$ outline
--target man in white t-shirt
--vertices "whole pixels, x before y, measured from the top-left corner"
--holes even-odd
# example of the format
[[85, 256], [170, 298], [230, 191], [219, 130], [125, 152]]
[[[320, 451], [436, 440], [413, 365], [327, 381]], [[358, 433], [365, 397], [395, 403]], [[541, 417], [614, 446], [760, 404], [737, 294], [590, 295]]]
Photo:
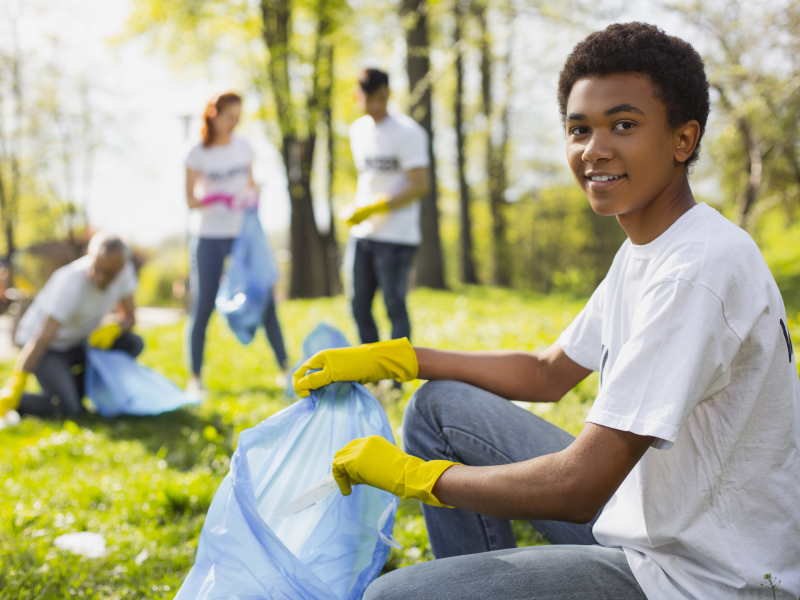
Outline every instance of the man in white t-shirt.
[[391, 339], [410, 337], [410, 324], [405, 301], [411, 264], [417, 247], [421, 241], [420, 218], [420, 199], [428, 193], [430, 186], [430, 165], [428, 136], [421, 126], [405, 115], [393, 115], [386, 112], [389, 97], [388, 74], [376, 69], [366, 69], [359, 78], [360, 96], [366, 114], [351, 125], [350, 132], [351, 149], [358, 176], [356, 196], [347, 221], [352, 226], [345, 263], [347, 287], [352, 296], [352, 307], [362, 343], [378, 342], [379, 336], [372, 314], [372, 302], [378, 287], [382, 290], [387, 312], [392, 324]]
[[[49, 415], [75, 415], [83, 410], [83, 372], [85, 364], [85, 343], [103, 349], [120, 349], [136, 357], [143, 349], [143, 340], [130, 331], [135, 323], [133, 294], [138, 284], [128, 247], [117, 237], [105, 232], [98, 232], [91, 239], [87, 255], [55, 271], [21, 319], [16, 333], [15, 342], [22, 348], [6, 387], [0, 390], [0, 418], [15, 408], [20, 414]], [[38, 394], [24, 393], [29, 373], [35, 374], [43, 391]], [[115, 309], [117, 315], [108, 314]]]
[[[574, 177], [597, 214], [615, 216], [628, 235], [605, 278], [577, 318], [551, 347], [541, 352], [447, 352], [414, 347], [404, 340], [322, 352], [299, 369], [294, 386], [300, 394], [333, 380], [428, 379], [407, 404], [403, 426], [404, 453], [380, 437], [356, 439], [338, 452], [331, 468], [344, 494], [355, 484], [370, 484], [405, 498], [420, 498], [435, 560], [391, 572], [368, 587], [364, 598], [461, 600], [597, 598], [651, 600], [727, 599], [796, 598], [800, 595], [800, 380], [783, 302], [772, 275], [753, 240], [709, 206], [694, 202], [687, 169], [697, 158], [709, 111], [709, 94], [702, 59], [689, 44], [648, 24], [627, 22], [592, 34], [574, 48], [560, 75], [558, 99], [565, 128], [567, 158]], [[556, 402], [593, 371], [599, 371], [599, 392], [578, 438], [505, 400]], [[517, 549], [510, 519], [528, 519], [553, 545]], [[767, 573], [776, 589], [765, 588]]]

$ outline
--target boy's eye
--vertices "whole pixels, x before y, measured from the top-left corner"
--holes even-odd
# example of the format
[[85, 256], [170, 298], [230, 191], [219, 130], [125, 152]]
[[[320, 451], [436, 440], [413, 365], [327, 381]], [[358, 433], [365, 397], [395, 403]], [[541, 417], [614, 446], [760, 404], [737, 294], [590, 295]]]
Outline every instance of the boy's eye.
[[618, 131], [625, 131], [631, 129], [636, 125], [634, 123], [627, 121], [622, 121], [614, 124], [613, 130]]
[[570, 129], [570, 135], [583, 135], [589, 132], [589, 128], [585, 126], [580, 126], [578, 127], [574, 127]]

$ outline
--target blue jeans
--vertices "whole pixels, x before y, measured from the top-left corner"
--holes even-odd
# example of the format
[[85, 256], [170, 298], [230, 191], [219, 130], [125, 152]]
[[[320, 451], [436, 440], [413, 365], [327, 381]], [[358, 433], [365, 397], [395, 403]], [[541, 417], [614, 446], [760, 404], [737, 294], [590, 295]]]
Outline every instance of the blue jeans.
[[372, 313], [372, 303], [377, 288], [381, 289], [392, 328], [391, 339], [397, 339], [405, 337], [410, 339], [411, 329], [405, 300], [407, 292], [410, 269], [417, 246], [358, 239], [356, 243], [353, 277], [353, 292], [352, 309], [362, 343], [373, 343], [379, 341], [378, 331]]
[[[187, 325], [191, 367], [193, 374], [199, 375], [202, 367], [207, 325], [213, 311], [225, 260], [230, 252], [234, 238], [214, 238], [192, 237], [189, 242], [190, 270], [190, 304]], [[279, 365], [284, 369], [288, 364], [282, 332], [277, 318], [274, 299], [270, 296], [262, 318], [267, 337], [272, 347]]]
[[[581, 525], [545, 520], [530, 523], [554, 545], [517, 549], [511, 522], [458, 509], [438, 508], [422, 505], [429, 539], [436, 560], [400, 569], [380, 578], [368, 588], [364, 598], [463, 600], [471, 598], [492, 599], [597, 598], [641, 600], [645, 598], [629, 567], [623, 549], [599, 547], [592, 533], [592, 523]], [[464, 383], [452, 381], [433, 381], [422, 386], [409, 401], [404, 415], [403, 440], [405, 451], [426, 460], [444, 459], [472, 466], [486, 466], [513, 463], [560, 451], [572, 444], [573, 436], [533, 414], [489, 392]]]

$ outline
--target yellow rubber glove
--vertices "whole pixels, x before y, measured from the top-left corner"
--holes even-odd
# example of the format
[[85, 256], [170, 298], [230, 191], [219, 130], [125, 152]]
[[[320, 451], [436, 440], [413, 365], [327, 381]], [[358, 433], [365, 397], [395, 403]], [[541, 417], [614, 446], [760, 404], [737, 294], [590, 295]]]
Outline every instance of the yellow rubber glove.
[[335, 479], [343, 495], [350, 495], [352, 484], [366, 484], [389, 492], [403, 499], [415, 498], [431, 506], [453, 508], [440, 502], [432, 493], [433, 487], [444, 471], [458, 463], [443, 460], [427, 461], [406, 454], [381, 436], [372, 436], [353, 440], [335, 454], [332, 470]]
[[386, 195], [381, 195], [375, 203], [365, 206], [357, 208], [350, 217], [346, 220], [346, 224], [352, 226], [360, 223], [374, 214], [379, 213], [388, 212], [390, 209], [388, 202], [390, 198]]
[[95, 331], [90, 334], [88, 341], [90, 346], [106, 350], [110, 349], [122, 333], [122, 329], [119, 323], [114, 322], [97, 328]]
[[4, 416], [8, 411], [17, 409], [22, 395], [26, 386], [29, 373], [22, 371], [16, 371], [11, 374], [5, 386], [0, 391], [0, 417]]
[[[318, 353], [302, 365], [293, 375], [293, 385], [296, 392], [300, 397], [308, 397], [310, 391], [338, 381], [353, 381], [361, 383], [375, 382], [387, 379], [394, 379], [400, 382], [414, 381], [418, 374], [418, 365], [415, 351], [406, 337], [401, 339], [362, 345], [356, 347], [325, 350]], [[315, 369], [321, 369], [319, 372], [307, 373]]]

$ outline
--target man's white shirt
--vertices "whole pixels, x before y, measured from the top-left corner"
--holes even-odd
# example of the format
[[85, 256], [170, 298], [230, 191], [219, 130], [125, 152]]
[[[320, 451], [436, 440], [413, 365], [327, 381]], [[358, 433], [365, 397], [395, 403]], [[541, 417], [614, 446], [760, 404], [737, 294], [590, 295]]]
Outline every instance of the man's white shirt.
[[[406, 171], [430, 166], [427, 132], [418, 123], [404, 115], [388, 115], [376, 124], [372, 117], [365, 115], [352, 123], [349, 134], [352, 154], [358, 174], [357, 189], [355, 199], [356, 206], [361, 207], [373, 204], [377, 195], [383, 193], [394, 194], [404, 187], [407, 181]], [[409, 204], [387, 213], [376, 214], [350, 229], [350, 235], [356, 238], [410, 245], [419, 245], [421, 241], [420, 218], [420, 200], [415, 200]]]
[[755, 243], [747, 234], [704, 203], [690, 209], [661, 236], [649, 244], [637, 246], [624, 242], [609, 272], [580, 314], [559, 338], [565, 353], [579, 365], [600, 372], [600, 390], [586, 421], [656, 439], [604, 509], [592, 532], [603, 546], [623, 547], [635, 577], [650, 600], [685, 598], [764, 598], [763, 576], [770, 572], [792, 599], [800, 596], [800, 383], [781, 295]]
[[127, 261], [124, 267], [104, 290], [99, 289], [89, 279], [88, 271], [94, 259], [89, 256], [85, 256], [55, 271], [23, 316], [19, 324], [15, 338], [16, 343], [22, 346], [39, 333], [47, 317], [51, 317], [61, 324], [49, 347], [54, 350], [65, 351], [80, 345], [100, 323], [105, 315], [109, 313], [122, 299], [133, 294], [139, 284], [131, 261]]

